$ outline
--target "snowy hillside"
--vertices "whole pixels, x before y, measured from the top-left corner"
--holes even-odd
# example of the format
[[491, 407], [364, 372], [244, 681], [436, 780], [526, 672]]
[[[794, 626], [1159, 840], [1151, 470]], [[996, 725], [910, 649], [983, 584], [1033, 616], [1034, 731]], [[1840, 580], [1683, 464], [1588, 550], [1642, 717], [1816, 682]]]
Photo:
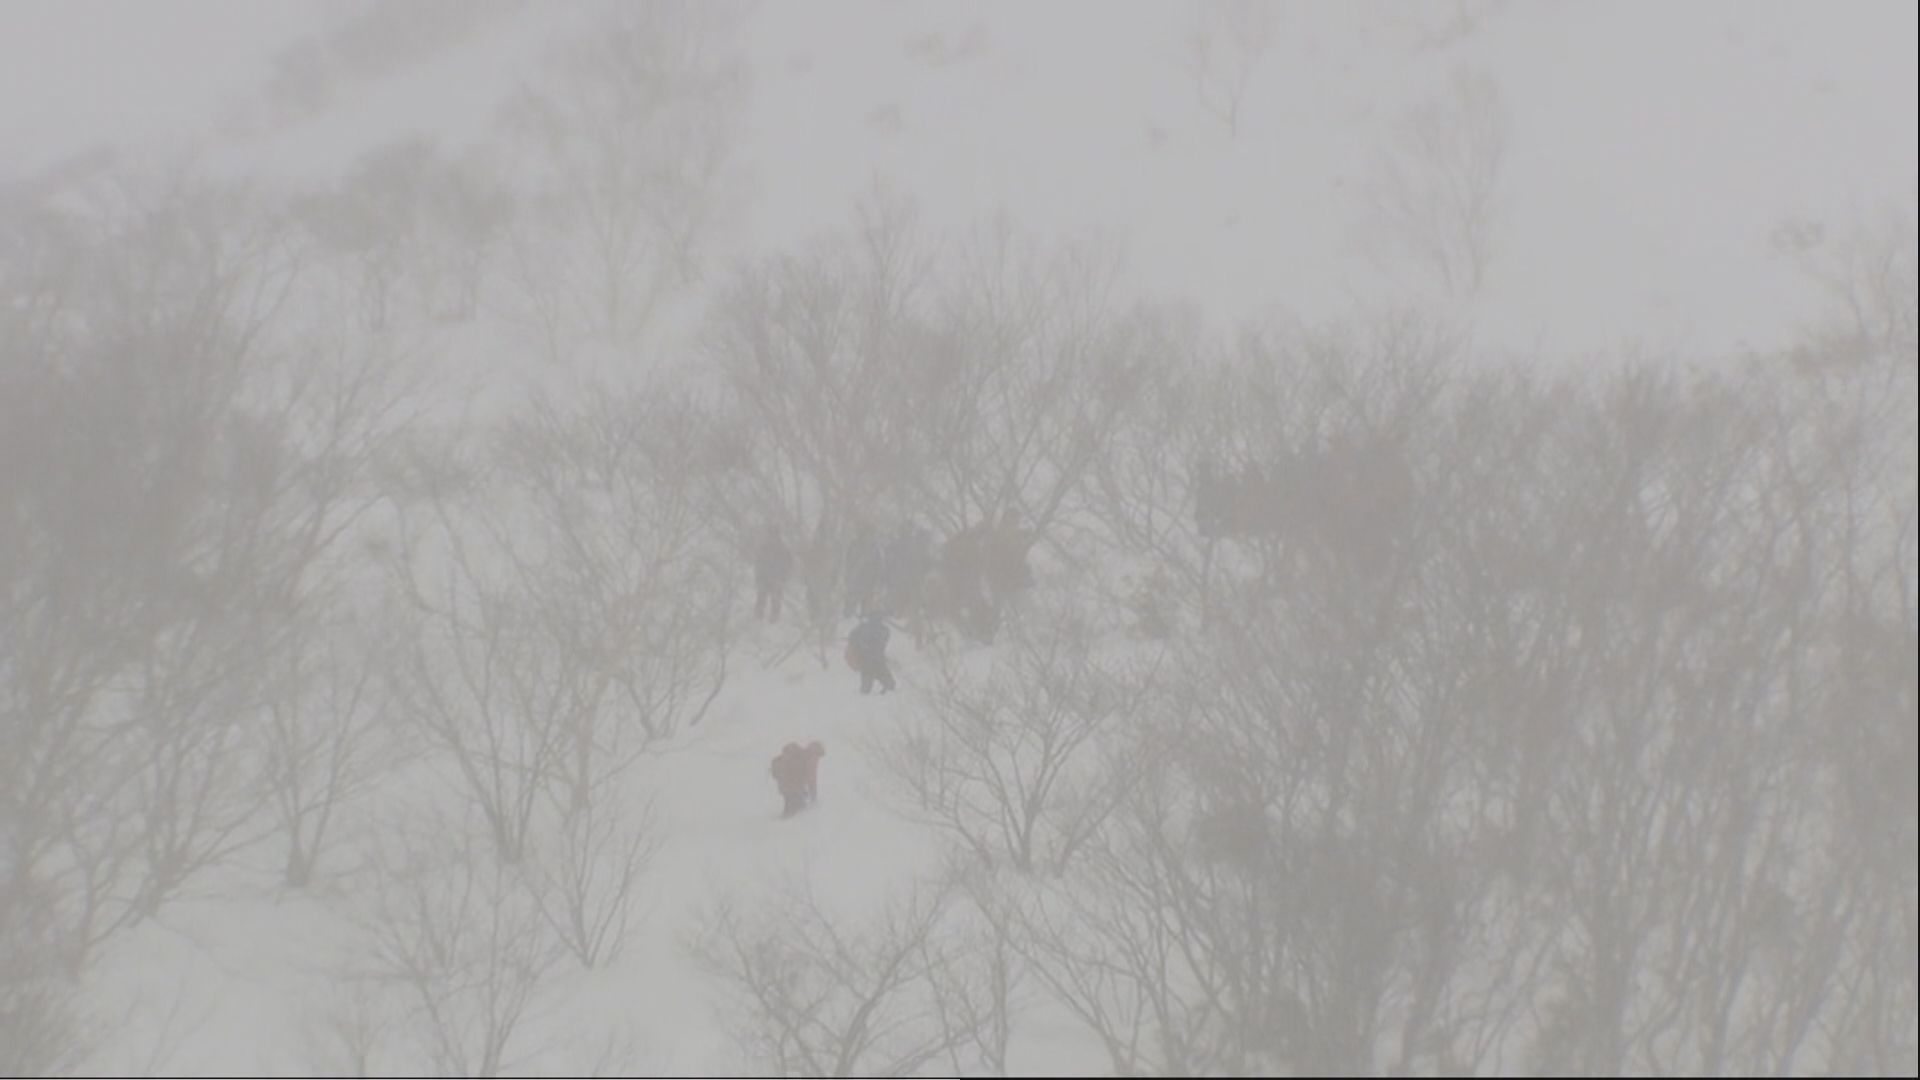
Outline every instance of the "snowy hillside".
[[[110, 1075], [1142, 1075], [1910, 1073], [1915, 1061], [1916, 824], [1915, 13], [1910, 5], [1451, 3], [300, 3], [17, 6], [0, 21], [0, 738], [0, 1068]], [[819, 741], [818, 802], [787, 818], [805, 791], [774, 755]], [[849, 640], [869, 612], [892, 624], [884, 662]]]
[[[636, 769], [634, 788], [652, 793], [664, 843], [640, 885], [641, 920], [622, 958], [604, 971], [561, 973], [513, 1040], [513, 1071], [551, 1075], [602, 1068], [629, 1075], [726, 1075], [740, 1068], [736, 1050], [716, 1027], [701, 975], [689, 967], [681, 937], [716, 899], [751, 902], [790, 875], [809, 874], [837, 910], [860, 912], [938, 857], [927, 837], [900, 822], [876, 798], [863, 744], [903, 721], [901, 702], [913, 691], [910, 673], [903, 696], [862, 699], [853, 693], [854, 676], [838, 664], [828, 673], [804, 653], [767, 672], [758, 659], [789, 644], [766, 637], [759, 648], [743, 647], [737, 661], [744, 667], [700, 727], [662, 747]], [[315, 896], [260, 886], [274, 868], [239, 876], [244, 884], [209, 898], [184, 900], [159, 924], [141, 932], [107, 963], [101, 980], [124, 998], [130, 1022], [116, 1026], [101, 1071], [135, 1073], [157, 1066], [169, 1075], [297, 1075], [340, 1066], [325, 1024], [351, 1003], [337, 980], [353, 963], [353, 928], [340, 917], [367, 883], [350, 854]], [[819, 808], [791, 822], [778, 821], [779, 801], [765, 768], [782, 743], [815, 739], [827, 744]], [[398, 1056], [374, 1058], [379, 1069], [411, 1068]], [[117, 1017], [121, 1002], [110, 997], [103, 1014]], [[158, 1048], [165, 1060], [141, 1060]]]

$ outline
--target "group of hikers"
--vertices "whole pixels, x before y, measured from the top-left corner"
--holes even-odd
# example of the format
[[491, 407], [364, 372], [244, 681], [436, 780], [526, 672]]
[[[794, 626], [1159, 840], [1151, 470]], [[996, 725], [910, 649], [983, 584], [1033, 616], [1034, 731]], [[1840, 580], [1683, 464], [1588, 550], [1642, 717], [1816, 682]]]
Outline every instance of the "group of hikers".
[[[919, 621], [942, 617], [982, 643], [992, 642], [1003, 615], [1033, 582], [1026, 558], [1037, 537], [1010, 508], [953, 532], [937, 549], [930, 532], [908, 519], [884, 539], [865, 523], [856, 525], [841, 566], [841, 617], [860, 619], [847, 638], [846, 661], [860, 676], [860, 693], [892, 692], [897, 686], [886, 657], [890, 614], [907, 619], [917, 638]], [[1337, 437], [1264, 460], [1244, 458], [1229, 464], [1210, 454], [1193, 464], [1194, 529], [1210, 548], [1215, 541], [1245, 537], [1266, 543], [1295, 536], [1364, 556], [1382, 547], [1378, 539], [1399, 533], [1382, 523], [1410, 503], [1414, 478], [1404, 453], [1394, 444]], [[795, 562], [778, 526], [769, 524], [753, 549], [756, 617], [777, 623]], [[833, 621], [834, 604], [820, 595], [832, 578], [832, 543], [816, 540], [809, 552], [820, 557], [807, 581], [815, 619], [823, 626]], [[790, 812], [810, 802], [817, 754], [804, 769], [782, 763], [775, 762], [775, 777], [802, 777], [806, 783], [789, 794], [789, 781], [779, 781]]]
[[[846, 552], [842, 577], [844, 589], [842, 616], [851, 617], [881, 608], [902, 613], [915, 611], [921, 606], [921, 588], [933, 566], [932, 535], [913, 522], [905, 522], [894, 535], [883, 540], [868, 526], [859, 527]], [[769, 622], [779, 622], [785, 593], [791, 579], [795, 560], [778, 525], [767, 525], [753, 551], [756, 617]]]
[[[860, 694], [889, 693], [898, 687], [885, 652], [891, 637], [890, 614], [915, 622], [944, 615], [979, 640], [990, 643], [1004, 611], [1033, 580], [1025, 560], [1036, 534], [1021, 527], [1010, 509], [997, 518], [956, 531], [937, 551], [931, 532], [909, 519], [884, 538], [864, 522], [856, 527], [839, 574], [843, 590], [840, 616], [859, 620], [847, 637], [845, 659], [860, 678]], [[796, 559], [777, 524], [764, 526], [752, 550], [755, 590], [754, 617], [773, 624], [781, 619], [784, 597], [792, 580]], [[825, 749], [817, 741], [804, 748], [790, 743], [773, 762], [772, 773], [783, 799], [785, 818], [812, 804], [817, 792], [817, 764]]]
[[[916, 622], [932, 616], [950, 617], [964, 630], [983, 642], [991, 641], [1002, 613], [1032, 581], [1026, 558], [1037, 534], [1021, 527], [1011, 508], [992, 519], [960, 529], [937, 548], [931, 532], [912, 520], [903, 521], [892, 534], [884, 537], [864, 522], [855, 529], [841, 565], [841, 617], [850, 618], [881, 612]], [[778, 623], [797, 559], [778, 526], [770, 524], [763, 529], [752, 551], [755, 587], [755, 618]]]
[[[882, 615], [870, 612], [849, 634], [845, 659], [861, 676], [860, 693], [868, 695], [877, 684], [883, 694], [891, 692], [897, 687], [885, 654], [891, 631]], [[771, 774], [783, 799], [783, 817], [791, 817], [817, 800], [817, 772], [819, 759], [825, 754], [823, 743], [815, 741], [804, 747], [789, 742], [772, 764]]]
[[1022, 527], [1012, 509], [1007, 509], [996, 522], [983, 521], [958, 532], [946, 543], [941, 564], [947, 611], [962, 628], [984, 644], [992, 642], [1002, 616], [1034, 581], [1026, 558], [1037, 537], [1037, 532]]

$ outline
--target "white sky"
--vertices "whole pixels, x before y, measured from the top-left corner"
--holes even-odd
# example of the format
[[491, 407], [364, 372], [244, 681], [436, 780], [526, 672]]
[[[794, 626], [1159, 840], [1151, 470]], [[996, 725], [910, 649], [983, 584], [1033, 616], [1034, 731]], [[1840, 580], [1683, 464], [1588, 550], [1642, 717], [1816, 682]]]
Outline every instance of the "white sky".
[[[1916, 5], [1910, 2], [1523, 2], [1452, 58], [1415, 57], [1396, 45], [1373, 12], [1348, 4], [1286, 5], [1289, 33], [1249, 91], [1247, 131], [1231, 145], [1199, 110], [1177, 65], [1185, 5], [1108, 3], [885, 4], [836, 2], [763, 4], [751, 36], [758, 88], [746, 154], [754, 167], [753, 244], [785, 244], [845, 221], [852, 197], [878, 175], [915, 194], [936, 221], [961, 222], [1004, 205], [1029, 226], [1100, 230], [1125, 242], [1142, 285], [1195, 296], [1229, 318], [1275, 309], [1318, 317], [1358, 300], [1391, 299], [1395, 287], [1353, 259], [1349, 190], [1391, 112], [1439, 84], [1453, 61], [1482, 62], [1500, 77], [1514, 111], [1511, 233], [1476, 320], [1505, 344], [1544, 340], [1574, 351], [1639, 339], [1717, 351], [1774, 339], [1794, 312], [1798, 284], [1766, 253], [1765, 232], [1788, 212], [1833, 218], [1895, 200], [1914, 205], [1916, 143]], [[316, 21], [314, 0], [0, 0], [0, 176], [99, 142], [163, 144], [211, 129], [217, 107], [256, 84], [273, 49]], [[251, 153], [283, 174], [316, 176], [401, 126], [459, 129], [452, 113], [488, 107], [489, 70], [506, 86], [529, 49], [506, 50], [497, 33], [435, 83], [429, 73]], [[936, 71], [910, 61], [902, 42], [931, 28], [957, 38], [976, 20], [988, 26], [991, 51], [975, 64]], [[890, 107], [903, 125], [888, 132], [873, 117]]]
[[274, 48], [314, 21], [312, 0], [0, 0], [0, 149], [0, 174], [34, 165], [99, 142], [125, 143], [184, 137], [207, 128], [221, 100], [258, 78]]

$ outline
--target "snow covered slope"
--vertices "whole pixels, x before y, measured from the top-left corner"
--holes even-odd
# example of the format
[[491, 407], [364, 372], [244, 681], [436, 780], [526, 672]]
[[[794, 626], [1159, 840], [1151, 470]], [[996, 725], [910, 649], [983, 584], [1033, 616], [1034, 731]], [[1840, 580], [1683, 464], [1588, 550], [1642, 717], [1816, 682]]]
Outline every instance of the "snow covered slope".
[[[641, 884], [643, 914], [624, 953], [604, 970], [584, 971], [570, 961], [558, 965], [510, 1048], [513, 1072], [556, 1075], [609, 1066], [627, 1075], [727, 1075], [745, 1066], [714, 1017], [708, 982], [686, 955], [687, 934], [717, 901], [745, 902], [796, 877], [808, 878], [830, 910], [857, 912], [939, 862], [935, 840], [883, 806], [869, 752], [872, 742], [903, 722], [920, 663], [904, 640], [893, 647], [901, 690], [863, 698], [837, 656], [825, 672], [811, 651], [799, 650], [769, 671], [762, 660], [786, 651], [794, 630], [781, 627], [742, 647], [735, 676], [703, 723], [658, 749], [636, 767], [630, 788], [652, 793], [664, 843]], [[357, 969], [355, 928], [345, 916], [369, 879], [349, 851], [310, 895], [280, 888], [269, 865], [234, 871], [115, 943], [94, 977], [106, 1046], [96, 1068], [120, 1073], [160, 1071], [167, 1075], [303, 1075], [335, 1059], [326, 1044], [343, 974]], [[780, 801], [766, 769], [784, 742], [817, 740], [826, 744], [818, 804], [793, 820], [778, 820]], [[463, 799], [460, 792], [427, 786], [388, 794], [414, 803]], [[616, 1056], [603, 1060], [611, 1035]]]
[[[1285, 5], [1282, 34], [1250, 79], [1243, 124], [1233, 133], [1199, 105], [1184, 59], [1190, 19], [1182, 5], [1069, 2], [970, 5], [831, 1], [756, 5], [742, 29], [754, 87], [739, 147], [752, 194], [724, 243], [732, 256], [787, 251], [846, 221], [856, 199], [878, 181], [912, 196], [936, 231], [962, 230], [1001, 210], [1046, 235], [1099, 237], [1124, 249], [1131, 288], [1198, 304], [1218, 326], [1266, 316], [1317, 320], [1406, 302], [1439, 306], [1462, 319], [1488, 352], [1583, 356], [1633, 344], [1713, 355], [1778, 345], [1815, 310], [1808, 288], [1766, 244], [1783, 214], [1836, 218], [1915, 194], [1914, 8], [1893, 35], [1876, 5], [1696, 4], [1517, 4], [1468, 40], [1424, 50], [1381, 7]], [[667, 842], [644, 881], [648, 909], [627, 952], [609, 970], [561, 975], [514, 1045], [521, 1071], [591, 1069], [609, 1029], [632, 1034], [626, 1071], [724, 1073], [740, 1065], [684, 948], [683, 934], [708, 906], [807, 871], [836, 905], [858, 905], [911, 878], [936, 855], [932, 839], [884, 806], [865, 741], [904, 722], [924, 660], [899, 641], [900, 695], [862, 699], [837, 658], [827, 672], [804, 650], [763, 671], [784, 644], [770, 636], [746, 646], [712, 714], [641, 764], [639, 788], [656, 792]], [[583, 8], [534, 3], [416, 66], [343, 92], [323, 113], [241, 141], [195, 125], [220, 94], [260, 79], [265, 54], [313, 11], [254, 3], [139, 13], [136, 5], [44, 5], [84, 47], [25, 63], [29, 39], [0, 30], [0, 100], [53, 102], [43, 111], [9, 110], [0, 142], [26, 168], [99, 137], [151, 146], [194, 134], [208, 168], [300, 185], [325, 184], [369, 148], [416, 133], [467, 143], [487, 132], [500, 101], [546, 54], [554, 35], [588, 17]], [[304, 1073], [303, 1047], [353, 936], [340, 911], [365, 878], [352, 857], [310, 897], [281, 891], [270, 865], [237, 868], [112, 945], [94, 976], [104, 1069], [207, 1075]], [[1360, 185], [1403, 111], [1428, 98], [1464, 65], [1497, 72], [1514, 119], [1503, 240], [1486, 288], [1470, 301], [1439, 301], [1410, 273], [1355, 254]], [[765, 765], [784, 741], [825, 741], [820, 807], [782, 823]], [[523, 368], [498, 328], [482, 324], [440, 334], [431, 347], [454, 368]], [[575, 370], [515, 373], [489, 400], [506, 408], [529, 380], [573, 382]], [[222, 41], [218, 63], [175, 63], [165, 41]], [[664, 352], [676, 355], [706, 298], [696, 292], [674, 316]], [[1078, 1059], [1047, 1054], [1017, 1064], [1070, 1073]]]

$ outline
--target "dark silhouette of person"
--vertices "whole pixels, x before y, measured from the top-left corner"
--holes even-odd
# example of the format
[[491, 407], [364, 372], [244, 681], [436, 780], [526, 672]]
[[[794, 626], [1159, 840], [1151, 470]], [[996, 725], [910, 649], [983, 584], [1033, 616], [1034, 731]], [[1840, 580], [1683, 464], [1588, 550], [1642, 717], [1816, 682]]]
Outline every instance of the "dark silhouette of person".
[[804, 748], [796, 743], [787, 743], [780, 755], [774, 757], [770, 770], [783, 800], [782, 818], [790, 818], [816, 801], [818, 793], [817, 774], [819, 760], [824, 756], [824, 745], [818, 741], [812, 741]]
[[890, 628], [880, 614], [869, 614], [850, 634], [848, 640], [848, 658], [861, 677], [860, 693], [869, 694], [876, 683], [881, 686], [883, 694], [897, 688], [889, 667], [885, 652], [890, 636]]

